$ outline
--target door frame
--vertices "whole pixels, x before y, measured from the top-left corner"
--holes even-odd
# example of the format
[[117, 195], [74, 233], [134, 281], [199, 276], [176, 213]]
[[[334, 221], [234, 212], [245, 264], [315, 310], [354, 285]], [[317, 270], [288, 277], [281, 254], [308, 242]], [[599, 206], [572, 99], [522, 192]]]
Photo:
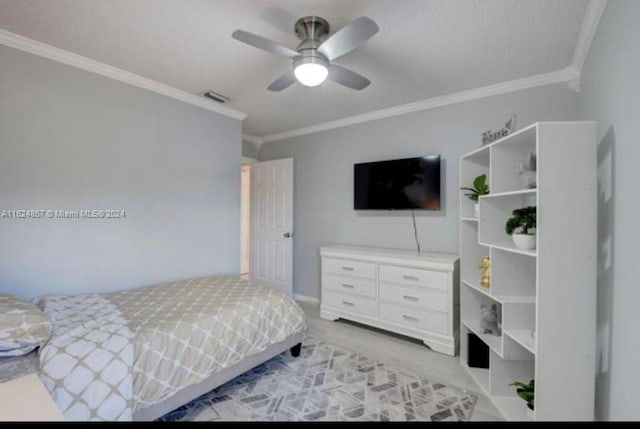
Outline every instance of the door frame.
[[[251, 184], [251, 179], [250, 177], [249, 192], [249, 219], [247, 227], [248, 229], [248, 243], [249, 261], [248, 273], [250, 278], [252, 262], [251, 260], [253, 256], [252, 249], [252, 243], [253, 239], [252, 232], [253, 228], [251, 227], [252, 221], [251, 207], [253, 196], [253, 190]], [[240, 204], [240, 247], [239, 251], [240, 257], [239, 271], [240, 275], [244, 274], [241, 269], [242, 265], [243, 252], [242, 243], [242, 234], [244, 226], [245, 226], [242, 220], [242, 202], [243, 194], [242, 183], [241, 181]], [[242, 156], [240, 167], [249, 166], [260, 161], [257, 159], [252, 157]]]

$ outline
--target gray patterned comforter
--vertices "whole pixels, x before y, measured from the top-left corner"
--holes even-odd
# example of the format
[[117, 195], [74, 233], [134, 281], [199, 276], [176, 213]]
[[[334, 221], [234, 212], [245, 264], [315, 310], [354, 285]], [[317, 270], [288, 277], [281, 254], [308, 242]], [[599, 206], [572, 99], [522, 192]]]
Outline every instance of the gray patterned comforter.
[[276, 290], [233, 276], [215, 276], [175, 282], [113, 294], [66, 297], [54, 296], [41, 299], [40, 304], [53, 325], [53, 336], [40, 352], [40, 376], [68, 420], [131, 420], [134, 411], [162, 401], [185, 387], [199, 383], [218, 371], [234, 365], [246, 357], [260, 352], [293, 334], [306, 330], [303, 312], [291, 298]]

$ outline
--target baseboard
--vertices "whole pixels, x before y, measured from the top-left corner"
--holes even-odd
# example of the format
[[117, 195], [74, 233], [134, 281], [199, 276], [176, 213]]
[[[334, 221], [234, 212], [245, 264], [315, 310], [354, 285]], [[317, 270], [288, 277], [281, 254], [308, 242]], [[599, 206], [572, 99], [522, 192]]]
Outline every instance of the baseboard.
[[298, 301], [311, 303], [315, 304], [319, 304], [320, 302], [319, 298], [303, 295], [299, 294], [295, 294], [294, 293], [293, 298]]

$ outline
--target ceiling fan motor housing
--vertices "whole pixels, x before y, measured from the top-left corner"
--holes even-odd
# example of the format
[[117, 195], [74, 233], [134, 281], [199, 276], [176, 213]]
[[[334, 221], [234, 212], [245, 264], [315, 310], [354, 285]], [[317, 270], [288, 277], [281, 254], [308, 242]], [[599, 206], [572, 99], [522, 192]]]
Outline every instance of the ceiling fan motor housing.
[[314, 50], [306, 49], [301, 52], [301, 56], [294, 59], [293, 64], [294, 69], [300, 65], [305, 64], [320, 64], [327, 68], [329, 66], [329, 62], [324, 55], [321, 54]]
[[303, 41], [312, 40], [312, 41], [321, 42], [325, 40], [329, 33], [330, 29], [329, 23], [323, 18], [316, 16], [307, 16], [299, 19], [295, 24], [294, 29], [296, 36]]

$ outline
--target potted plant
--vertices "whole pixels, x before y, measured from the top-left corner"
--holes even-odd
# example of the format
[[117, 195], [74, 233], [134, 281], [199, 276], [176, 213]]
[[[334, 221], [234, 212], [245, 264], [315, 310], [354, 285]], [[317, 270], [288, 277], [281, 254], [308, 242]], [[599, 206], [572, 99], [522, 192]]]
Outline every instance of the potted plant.
[[527, 207], [514, 210], [513, 209], [512, 216], [507, 220], [505, 228], [507, 234], [512, 235], [515, 246], [520, 249], [534, 249], [536, 246], [535, 227], [536, 228], [536, 206], [529, 206]]
[[474, 201], [474, 214], [475, 218], [479, 218], [479, 213], [478, 200], [479, 196], [489, 194], [489, 187], [486, 181], [486, 174], [483, 174], [476, 177], [473, 182], [473, 188], [464, 187], [459, 189], [469, 191], [471, 192], [465, 194], [470, 200]]
[[533, 379], [527, 384], [520, 382], [515, 382], [510, 384], [511, 386], [515, 386], [517, 395], [521, 398], [526, 402], [526, 411], [529, 418], [533, 419], [535, 388], [535, 383]]

